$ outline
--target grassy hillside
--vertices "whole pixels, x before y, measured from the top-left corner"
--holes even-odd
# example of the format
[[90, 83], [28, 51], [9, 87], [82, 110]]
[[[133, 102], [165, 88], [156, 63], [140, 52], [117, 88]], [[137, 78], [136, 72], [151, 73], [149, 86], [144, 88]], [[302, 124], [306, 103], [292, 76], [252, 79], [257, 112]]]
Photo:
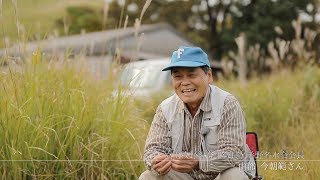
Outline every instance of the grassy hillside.
[[[59, 18], [63, 17], [65, 12], [65, 8], [72, 5], [80, 5], [94, 7], [101, 7], [104, 1], [71, 0], [3, 0], [2, 11], [2, 15], [0, 18], [0, 39], [3, 39], [0, 43], [0, 47], [5, 46], [3, 41], [5, 37], [10, 38], [10, 42], [12, 43], [18, 40], [21, 41], [24, 33], [27, 39], [31, 39], [42, 38], [48, 34], [53, 33], [54, 29], [54, 22]], [[17, 23], [20, 30], [20, 37], [18, 36], [18, 32]], [[15, 2], [17, 2], [15, 6]]]

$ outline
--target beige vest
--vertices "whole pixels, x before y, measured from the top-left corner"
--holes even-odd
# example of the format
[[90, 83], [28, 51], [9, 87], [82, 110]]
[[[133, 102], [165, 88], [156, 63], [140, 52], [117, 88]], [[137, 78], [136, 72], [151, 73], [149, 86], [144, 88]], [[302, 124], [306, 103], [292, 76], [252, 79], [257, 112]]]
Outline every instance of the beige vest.
[[[215, 86], [211, 85], [210, 84], [211, 92], [212, 111], [204, 112], [203, 117], [202, 125], [201, 126], [201, 130], [202, 138], [205, 137], [204, 139], [201, 139], [203, 149], [205, 154], [206, 154], [211, 150], [217, 149], [216, 142], [217, 144], [217, 129], [221, 119], [223, 108], [224, 102], [226, 98], [229, 93]], [[175, 94], [168, 98], [161, 103], [161, 108], [164, 115], [167, 121], [168, 127], [169, 127], [172, 139], [172, 148], [174, 153], [179, 153], [182, 151], [183, 137], [183, 120], [184, 116], [183, 112], [179, 112], [177, 111], [179, 103], [179, 97]]]

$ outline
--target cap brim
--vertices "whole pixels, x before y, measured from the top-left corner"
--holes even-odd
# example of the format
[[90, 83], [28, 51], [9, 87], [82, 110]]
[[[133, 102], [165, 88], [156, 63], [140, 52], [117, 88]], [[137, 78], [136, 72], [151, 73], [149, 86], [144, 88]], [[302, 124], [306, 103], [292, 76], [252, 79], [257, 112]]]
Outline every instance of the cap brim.
[[199, 62], [185, 61], [180, 61], [173, 63], [166, 67], [167, 68], [162, 69], [162, 71], [166, 71], [170, 70], [175, 67], [195, 67], [208, 66], [207, 64]]

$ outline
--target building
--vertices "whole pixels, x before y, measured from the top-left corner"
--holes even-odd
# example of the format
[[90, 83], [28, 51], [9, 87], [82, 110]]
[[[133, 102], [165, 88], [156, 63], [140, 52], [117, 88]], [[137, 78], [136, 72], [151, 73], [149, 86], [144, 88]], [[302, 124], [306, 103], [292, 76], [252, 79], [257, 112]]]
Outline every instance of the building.
[[[80, 54], [84, 56], [85, 61], [83, 62], [88, 69], [95, 74], [100, 74], [97, 76], [105, 76], [110, 65], [115, 58], [121, 62], [125, 62], [166, 57], [170, 57], [172, 52], [182, 45], [187, 46], [197, 46], [182, 34], [166, 23], [157, 23], [159, 24], [142, 25], [138, 28], [133, 27], [89, 33], [55, 38], [51, 38], [37, 42], [30, 42], [24, 45], [19, 44], [12, 47], [0, 50], [0, 57], [7, 55], [8, 56], [14, 59], [21, 59], [25, 57], [29, 58], [32, 53], [37, 52], [39, 48], [50, 59], [58, 58], [59, 59], [66, 57], [66, 53], [70, 59]], [[214, 66], [220, 67], [219, 63], [213, 62]]]

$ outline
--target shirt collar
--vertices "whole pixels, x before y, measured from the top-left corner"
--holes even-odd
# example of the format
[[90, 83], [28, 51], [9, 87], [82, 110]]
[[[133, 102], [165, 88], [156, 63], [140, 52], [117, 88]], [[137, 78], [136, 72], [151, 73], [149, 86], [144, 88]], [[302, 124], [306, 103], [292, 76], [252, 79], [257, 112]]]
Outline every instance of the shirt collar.
[[211, 100], [211, 89], [209, 85], [205, 96], [201, 103], [199, 108], [203, 111], [206, 112], [210, 111], [212, 109]]

